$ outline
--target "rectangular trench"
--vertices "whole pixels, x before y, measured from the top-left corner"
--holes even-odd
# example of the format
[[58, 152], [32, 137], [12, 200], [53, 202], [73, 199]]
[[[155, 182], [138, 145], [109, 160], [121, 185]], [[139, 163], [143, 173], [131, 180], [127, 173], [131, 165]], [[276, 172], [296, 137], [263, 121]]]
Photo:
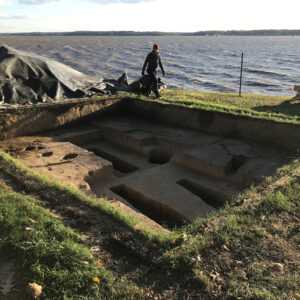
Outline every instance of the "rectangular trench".
[[219, 208], [225, 204], [225, 203], [231, 199], [229, 199], [223, 195], [220, 194], [215, 191], [203, 187], [199, 185], [199, 184], [188, 179], [185, 179], [177, 181], [177, 185], [178, 184], [193, 194], [199, 197], [206, 203], [211, 206], [215, 208]]
[[122, 184], [117, 186], [110, 188], [111, 191], [123, 198], [131, 204], [142, 213], [161, 225], [168, 228], [180, 227], [189, 223], [185, 218], [175, 211], [169, 207], [165, 206], [158, 202], [135, 190], [126, 185]]

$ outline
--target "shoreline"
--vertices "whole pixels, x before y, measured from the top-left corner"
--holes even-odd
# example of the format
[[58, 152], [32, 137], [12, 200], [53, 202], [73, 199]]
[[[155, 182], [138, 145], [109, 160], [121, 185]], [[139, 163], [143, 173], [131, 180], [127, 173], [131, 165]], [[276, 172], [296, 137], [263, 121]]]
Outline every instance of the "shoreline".
[[60, 32], [28, 32], [6, 33], [0, 33], [0, 36], [217, 36], [215, 37], [224, 36], [283, 36], [300, 36], [300, 29], [290, 30], [286, 29], [276, 30], [261, 29], [263, 30], [229, 30], [225, 31], [221, 30], [215, 30], [192, 32], [171, 32], [149, 31], [82, 31]]

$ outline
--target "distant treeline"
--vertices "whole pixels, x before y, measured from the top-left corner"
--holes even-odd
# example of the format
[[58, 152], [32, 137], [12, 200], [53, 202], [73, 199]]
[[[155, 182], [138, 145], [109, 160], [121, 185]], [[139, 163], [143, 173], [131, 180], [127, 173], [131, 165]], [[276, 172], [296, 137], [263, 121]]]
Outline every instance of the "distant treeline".
[[209, 31], [187, 32], [167, 32], [149, 31], [145, 32], [133, 31], [85, 31], [63, 32], [42, 32], [20, 33], [0, 33], [0, 36], [296, 36], [300, 35], [300, 30], [249, 30], [245, 31], [237, 30], [230, 30], [228, 31]]

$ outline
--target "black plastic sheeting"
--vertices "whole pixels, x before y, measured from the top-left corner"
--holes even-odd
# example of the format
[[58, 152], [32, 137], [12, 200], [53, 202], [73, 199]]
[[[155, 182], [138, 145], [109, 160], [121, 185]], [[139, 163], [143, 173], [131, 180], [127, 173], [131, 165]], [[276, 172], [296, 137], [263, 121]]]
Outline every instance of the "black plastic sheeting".
[[[58, 62], [32, 53], [21, 51], [15, 49], [4, 45], [0, 47], [0, 104], [18, 104], [23, 105], [27, 104], [44, 103], [56, 101], [60, 101], [70, 98], [75, 98], [90, 97], [96, 95], [105, 95], [114, 94], [121, 91], [126, 92], [145, 93], [148, 88], [148, 78], [145, 76], [129, 85], [126, 72], [117, 80], [92, 77], [79, 72], [65, 65]], [[159, 91], [166, 88], [165, 84], [159, 80]]]

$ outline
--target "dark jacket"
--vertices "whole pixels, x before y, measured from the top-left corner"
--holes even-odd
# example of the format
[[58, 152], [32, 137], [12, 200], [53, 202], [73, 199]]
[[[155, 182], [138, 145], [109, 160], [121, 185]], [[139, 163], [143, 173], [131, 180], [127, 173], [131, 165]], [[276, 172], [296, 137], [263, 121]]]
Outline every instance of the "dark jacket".
[[147, 56], [143, 66], [142, 72], [144, 72], [147, 65], [147, 71], [154, 72], [152, 71], [157, 71], [159, 65], [161, 69], [164, 74], [164, 70], [159, 53], [156, 53], [153, 49]]

